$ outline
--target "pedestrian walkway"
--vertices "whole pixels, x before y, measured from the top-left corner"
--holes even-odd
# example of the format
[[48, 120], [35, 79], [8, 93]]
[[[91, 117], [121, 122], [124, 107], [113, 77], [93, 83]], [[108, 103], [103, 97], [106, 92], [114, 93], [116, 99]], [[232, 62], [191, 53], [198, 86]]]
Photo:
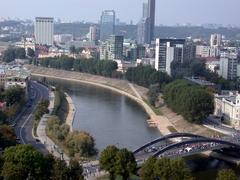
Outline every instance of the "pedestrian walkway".
[[41, 119], [37, 128], [37, 134], [38, 138], [40, 141], [53, 156], [58, 158], [63, 159], [67, 162], [65, 163], [69, 163], [70, 159], [52, 140], [47, 136], [46, 131], [46, 127], [48, 119], [53, 110], [54, 106], [54, 99], [55, 97], [53, 92], [51, 90], [49, 94], [49, 99], [50, 101], [48, 109], [49, 109], [49, 114], [45, 114]]

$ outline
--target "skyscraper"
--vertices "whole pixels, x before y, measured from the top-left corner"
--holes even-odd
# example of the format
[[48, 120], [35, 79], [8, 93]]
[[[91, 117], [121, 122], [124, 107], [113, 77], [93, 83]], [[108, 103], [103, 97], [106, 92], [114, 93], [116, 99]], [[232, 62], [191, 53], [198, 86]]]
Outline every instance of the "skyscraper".
[[90, 26], [89, 29], [89, 40], [94, 42], [97, 43], [99, 39], [99, 30], [97, 26]]
[[115, 33], [115, 11], [113, 10], [106, 10], [102, 12], [100, 26], [100, 40], [103, 41], [104, 41], [109, 38], [110, 35], [114, 35]]
[[36, 17], [35, 20], [35, 29], [34, 27], [35, 40], [36, 44], [45, 45], [47, 45], [52, 46], [53, 44], [54, 25], [54, 19], [49, 17]]
[[138, 24], [138, 36], [137, 40], [139, 44], [151, 44], [151, 41], [154, 40], [154, 36], [155, 20], [155, 0], [148, 0], [148, 3], [143, 3], [143, 8], [142, 17], [139, 23]]
[[156, 3], [155, 0], [148, 0], [148, 17], [150, 20], [149, 35], [150, 33], [150, 41], [154, 40], [154, 36], [155, 24], [155, 7]]

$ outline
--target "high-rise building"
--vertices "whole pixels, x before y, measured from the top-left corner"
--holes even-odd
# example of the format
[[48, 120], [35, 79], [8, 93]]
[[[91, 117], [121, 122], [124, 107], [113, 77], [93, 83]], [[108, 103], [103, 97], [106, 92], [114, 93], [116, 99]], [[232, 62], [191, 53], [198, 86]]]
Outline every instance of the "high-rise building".
[[154, 36], [155, 24], [155, 9], [156, 1], [154, 0], [148, 0], [148, 17], [150, 20], [150, 25], [149, 29], [150, 37], [150, 41], [154, 40]]
[[36, 17], [35, 20], [35, 29], [34, 27], [35, 40], [36, 44], [43, 45], [47, 45], [52, 46], [53, 44], [54, 25], [54, 19], [49, 17]]
[[114, 35], [115, 33], [115, 11], [113, 10], [106, 10], [102, 12], [100, 26], [100, 40], [103, 41], [104, 41], [110, 37], [108, 36]]
[[99, 34], [100, 36], [99, 31], [99, 30], [97, 26], [90, 26], [89, 29], [89, 40], [94, 42], [98, 42], [99, 38]]
[[221, 45], [222, 39], [222, 35], [220, 34], [212, 34], [210, 40], [210, 46], [213, 47], [220, 47]]
[[143, 7], [142, 7], [143, 9], [142, 14], [143, 12], [142, 17], [143, 18], [147, 18], [148, 16], [148, 3], [143, 3]]
[[151, 41], [154, 40], [154, 36], [155, 22], [155, 0], [148, 0], [148, 3], [143, 3], [143, 8], [142, 17], [139, 23], [138, 24], [138, 38], [137, 40], [139, 44], [151, 44]]
[[155, 63], [155, 68], [157, 71], [161, 71], [165, 72], [169, 75], [171, 75], [171, 65], [173, 61], [180, 63], [183, 63], [184, 61], [184, 51], [185, 39], [161, 39], [157, 38], [156, 41]]
[[232, 80], [240, 76], [240, 65], [238, 63], [238, 54], [235, 52], [222, 52], [220, 58], [220, 66], [219, 75], [224, 78]]
[[138, 45], [139, 44], [149, 44], [151, 43], [149, 30], [150, 24], [150, 19], [148, 18], [142, 18], [140, 22], [138, 24], [137, 35], [138, 33], [137, 38]]
[[122, 60], [123, 58], [123, 45], [124, 37], [122, 36], [111, 35], [109, 39], [104, 43], [103, 42], [100, 48], [100, 59], [103, 60]]

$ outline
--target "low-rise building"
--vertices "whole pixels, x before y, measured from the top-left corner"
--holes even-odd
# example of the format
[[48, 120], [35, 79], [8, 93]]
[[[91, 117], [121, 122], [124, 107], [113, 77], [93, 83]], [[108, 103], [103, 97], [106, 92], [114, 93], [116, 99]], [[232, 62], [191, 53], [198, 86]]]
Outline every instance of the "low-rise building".
[[215, 99], [214, 97], [215, 105], [214, 115], [221, 117], [231, 125], [236, 128], [240, 128], [240, 94], [236, 91], [222, 91], [222, 93], [220, 94], [215, 94]]

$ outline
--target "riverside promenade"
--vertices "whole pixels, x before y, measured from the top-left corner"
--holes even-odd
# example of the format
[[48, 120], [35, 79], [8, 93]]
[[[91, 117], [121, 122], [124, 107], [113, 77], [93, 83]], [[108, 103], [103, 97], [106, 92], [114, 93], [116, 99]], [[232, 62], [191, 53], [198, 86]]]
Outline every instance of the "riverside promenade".
[[97, 86], [111, 90], [126, 96], [132, 99], [142, 106], [150, 117], [151, 123], [154, 123], [155, 125], [159, 130], [162, 135], [166, 135], [171, 133], [168, 127], [174, 126], [167, 120], [169, 119], [164, 116], [158, 116], [147, 103], [143, 100], [143, 96], [148, 92], [145, 88], [137, 87], [134, 85], [125, 80], [121, 80], [92, 75], [76, 72], [60, 70], [49, 68], [40, 67], [32, 66], [27, 66], [27, 67], [31, 72], [32, 76], [41, 77], [45, 77], [50, 78], [70, 81], [75, 82], [88, 84], [92, 85]]
[[48, 119], [51, 115], [49, 115], [53, 112], [55, 99], [54, 92], [53, 92], [49, 90], [49, 105], [48, 110], [49, 108], [49, 114], [45, 114], [41, 119], [37, 128], [37, 134], [38, 138], [40, 141], [52, 155], [58, 158], [63, 159], [67, 162], [65, 163], [69, 163], [70, 159], [52, 140], [47, 136], [46, 131], [46, 127]]
[[76, 111], [76, 109], [73, 101], [71, 97], [66, 93], [65, 94], [68, 105], [68, 112], [65, 122], [70, 128], [70, 132], [73, 132], [73, 123]]

